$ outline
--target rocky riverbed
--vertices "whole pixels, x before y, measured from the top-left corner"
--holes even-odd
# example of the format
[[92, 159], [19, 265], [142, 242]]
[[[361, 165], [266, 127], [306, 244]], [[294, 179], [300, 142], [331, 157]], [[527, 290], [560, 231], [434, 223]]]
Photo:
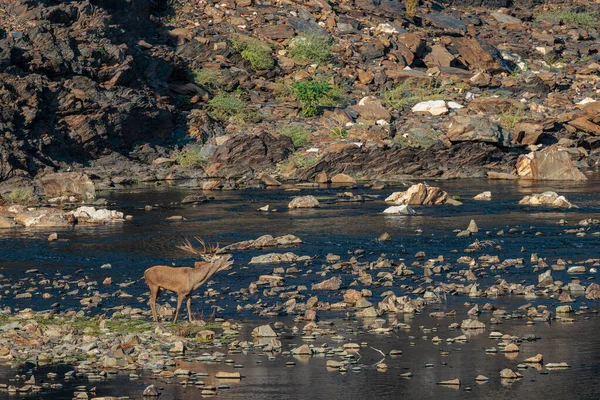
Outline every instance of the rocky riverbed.
[[[24, 228], [3, 230], [1, 272], [3, 310], [0, 323], [1, 390], [34, 396], [90, 398], [113, 396], [139, 397], [153, 383], [162, 398], [194, 398], [198, 396], [277, 398], [338, 397], [351, 393], [380, 393], [383, 398], [402, 393], [411, 398], [454, 397], [466, 391], [477, 397], [518, 396], [541, 392], [576, 393], [583, 397], [598, 394], [596, 386], [573, 386], [574, 377], [593, 377], [599, 287], [595, 281], [600, 258], [596, 250], [599, 242], [597, 179], [557, 186], [475, 182], [427, 182], [461, 205], [415, 205], [419, 186], [376, 190], [357, 187], [261, 191], [217, 192], [210, 202], [182, 205], [181, 200], [199, 192], [168, 188], [106, 193], [108, 202], [134, 218], [118, 224], [68, 226], [58, 230], [59, 241], [47, 242], [48, 228]], [[229, 246], [235, 260], [232, 270], [220, 272], [196, 292], [192, 304], [197, 323], [152, 323], [142, 271], [153, 264], [191, 264], [194, 260], [174, 246], [194, 235]], [[543, 193], [558, 189], [576, 208], [560, 208], [552, 204], [528, 205], [518, 204], [527, 195]], [[414, 215], [385, 215], [389, 197], [407, 200], [415, 210]], [[289, 202], [299, 195], [314, 196], [319, 208], [288, 209]], [[167, 321], [173, 314], [173, 298], [164, 294], [159, 299], [159, 312]], [[485, 189], [489, 189], [491, 201], [475, 200]], [[343, 198], [368, 199], [372, 201], [336, 201]], [[412, 195], [391, 195], [408, 190]], [[269, 204], [270, 212], [258, 210]]]

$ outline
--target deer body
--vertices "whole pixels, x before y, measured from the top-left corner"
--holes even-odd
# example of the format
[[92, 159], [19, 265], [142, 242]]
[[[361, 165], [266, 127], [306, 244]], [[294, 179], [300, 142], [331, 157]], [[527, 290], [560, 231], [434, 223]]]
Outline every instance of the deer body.
[[232, 263], [229, 259], [230, 255], [211, 256], [209, 262], [196, 262], [194, 268], [184, 267], [173, 267], [158, 265], [147, 269], [144, 273], [145, 279], [150, 289], [150, 300], [149, 302], [154, 321], [158, 323], [158, 318], [156, 310], [156, 300], [162, 289], [168, 290], [178, 294], [176, 313], [173, 322], [177, 321], [178, 315], [183, 299], [187, 300], [188, 317], [192, 322], [191, 305], [191, 293], [196, 289], [211, 278], [218, 271], [228, 268]]

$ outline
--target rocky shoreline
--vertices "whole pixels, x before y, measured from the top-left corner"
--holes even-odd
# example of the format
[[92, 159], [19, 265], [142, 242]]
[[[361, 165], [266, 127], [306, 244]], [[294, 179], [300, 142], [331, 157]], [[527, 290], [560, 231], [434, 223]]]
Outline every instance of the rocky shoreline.
[[[467, 2], [442, 3], [421, 2], [415, 10], [400, 2], [292, 2], [276, 7], [269, 2], [235, 1], [218, 4], [137, 0], [122, 5], [107, 1], [43, 2], [35, 0], [12, 0], [3, 3], [0, 18], [0, 132], [0, 192], [5, 199], [14, 189], [38, 189], [36, 181], [48, 173], [74, 171], [88, 175], [99, 190], [135, 183], [193, 181], [195, 186], [206, 189], [263, 187], [279, 182], [312, 182], [343, 173], [360, 182], [397, 181], [407, 178], [463, 178], [584, 180], [584, 172], [598, 167], [599, 108], [598, 3], [582, 3], [572, 10], [562, 5], [515, 4], [512, 8], [474, 8]], [[541, 172], [539, 165], [552, 165]], [[272, 179], [259, 178], [266, 172]]]

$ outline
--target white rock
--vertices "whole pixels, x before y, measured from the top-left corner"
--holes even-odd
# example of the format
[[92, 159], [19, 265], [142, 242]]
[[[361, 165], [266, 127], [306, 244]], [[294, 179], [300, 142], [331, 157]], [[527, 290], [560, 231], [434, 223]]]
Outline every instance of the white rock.
[[444, 114], [448, 112], [448, 108], [446, 106], [446, 102], [443, 100], [433, 100], [431, 101], [427, 101], [421, 102], [415, 105], [412, 109], [413, 112], [429, 112], [430, 114], [435, 116]]
[[393, 206], [386, 208], [383, 212], [387, 214], [393, 214], [412, 215], [416, 215], [416, 211], [411, 207], [407, 205], [401, 205], [399, 206]]

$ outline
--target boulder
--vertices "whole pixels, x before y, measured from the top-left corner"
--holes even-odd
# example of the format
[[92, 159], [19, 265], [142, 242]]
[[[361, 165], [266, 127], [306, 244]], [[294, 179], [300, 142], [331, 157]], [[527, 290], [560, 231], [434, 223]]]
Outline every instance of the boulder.
[[492, 198], [491, 192], [490, 191], [486, 191], [479, 194], [474, 197], [474, 200], [483, 201], [490, 201]]
[[356, 183], [355, 179], [348, 175], [347, 174], [339, 173], [340, 174], [333, 175], [331, 178], [331, 183], [334, 184], [352, 184]]
[[342, 282], [340, 278], [338, 277], [333, 277], [329, 279], [319, 283], [315, 284], [312, 285], [312, 290], [315, 291], [335, 291], [340, 289]]
[[412, 112], [428, 112], [432, 115], [436, 116], [448, 113], [448, 109], [444, 100], [431, 100], [429, 101], [424, 101], [419, 103], [412, 107]]
[[587, 177], [575, 166], [570, 155], [566, 150], [555, 146], [553, 146], [539, 151], [535, 151], [528, 154], [519, 156], [516, 165], [518, 175], [520, 179], [541, 180], [557, 180], [586, 181]]
[[538, 206], [548, 206], [562, 208], [578, 208], [568, 201], [564, 196], [560, 196], [554, 192], [543, 192], [545, 193], [528, 195], [524, 197], [519, 201], [519, 205]]
[[60, 210], [49, 208], [41, 208], [30, 211], [25, 211], [16, 215], [14, 221], [26, 227], [65, 227], [69, 225], [69, 222], [66, 215]]
[[506, 147], [510, 147], [510, 134], [499, 125], [484, 116], [461, 115], [453, 117], [452, 121], [448, 129], [447, 135], [449, 140], [454, 143], [457, 142], [478, 142], [491, 143], [499, 146]]
[[254, 328], [252, 332], [252, 336], [257, 337], [276, 337], [277, 335], [271, 327], [271, 326], [267, 324], [268, 325], [264, 325]]
[[95, 198], [95, 188], [93, 183], [88, 176], [82, 173], [74, 172], [63, 172], [59, 173], [53, 173], [47, 174], [37, 179], [38, 184], [42, 187], [46, 198], [52, 198], [64, 196], [73, 196], [80, 200], [89, 200]]
[[461, 325], [461, 329], [485, 329], [485, 325], [483, 322], [473, 319], [467, 319], [462, 321]]
[[439, 67], [451, 67], [456, 57], [450, 53], [443, 44], [436, 44], [431, 47], [431, 51], [423, 60], [428, 68]]
[[315, 197], [311, 195], [305, 196], [300, 196], [293, 198], [291, 202], [287, 205], [289, 209], [302, 208], [315, 208], [320, 206], [319, 201]]
[[157, 388], [153, 385], [148, 385], [143, 392], [143, 397], [156, 397], [160, 394]]
[[86, 223], [95, 224], [107, 222], [112, 221], [124, 221], [124, 213], [113, 210], [103, 209], [97, 209], [93, 207], [89, 206], [84, 206], [78, 208], [69, 214], [76, 218], [78, 223]]
[[362, 98], [357, 104], [351, 108], [358, 113], [361, 120], [372, 121], [384, 120], [389, 123], [391, 119], [391, 114], [382, 104], [380, 100], [373, 96], [369, 96]]
[[451, 202], [448, 193], [437, 187], [433, 187], [420, 183], [410, 187], [406, 192], [395, 192], [384, 200], [387, 202], [392, 202], [399, 205], [439, 205]]
[[13, 219], [1, 216], [0, 217], [0, 229], [14, 228], [15, 227], [19, 225], [13, 220]]

